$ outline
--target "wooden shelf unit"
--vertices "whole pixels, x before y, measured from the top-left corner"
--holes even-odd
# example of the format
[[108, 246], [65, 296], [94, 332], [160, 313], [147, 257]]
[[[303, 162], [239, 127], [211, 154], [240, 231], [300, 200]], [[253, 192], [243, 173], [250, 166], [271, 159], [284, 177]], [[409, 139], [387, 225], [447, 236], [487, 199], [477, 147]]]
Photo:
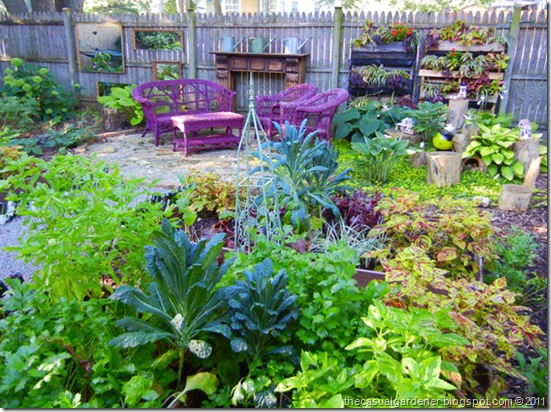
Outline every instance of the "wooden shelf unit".
[[[425, 48], [425, 56], [432, 54], [442, 56], [452, 51], [459, 52], [470, 52], [475, 57], [479, 55], [485, 55], [489, 53], [496, 53], [505, 52], [505, 45], [500, 43], [490, 43], [483, 45], [476, 45], [468, 46], [457, 43], [459, 42], [440, 41], [437, 47]], [[438, 71], [424, 69], [420, 68], [418, 72], [418, 76], [420, 81], [421, 95], [425, 82], [435, 83], [444, 83], [447, 76]], [[488, 75], [491, 80], [500, 79], [504, 78], [504, 72], [489, 72]], [[497, 93], [487, 98], [488, 103], [496, 104], [499, 99], [499, 94]], [[455, 79], [461, 79], [462, 77], [458, 71], [451, 71], [451, 77]], [[444, 99], [448, 100], [456, 94], [449, 94], [444, 96]], [[472, 102], [477, 102], [476, 97], [467, 99]], [[469, 79], [476, 79], [480, 76], [474, 76]]]

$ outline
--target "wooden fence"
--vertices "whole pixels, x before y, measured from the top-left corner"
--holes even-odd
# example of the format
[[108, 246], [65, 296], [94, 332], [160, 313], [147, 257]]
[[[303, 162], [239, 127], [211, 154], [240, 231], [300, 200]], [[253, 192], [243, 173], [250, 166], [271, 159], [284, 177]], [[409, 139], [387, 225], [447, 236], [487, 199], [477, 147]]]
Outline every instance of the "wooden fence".
[[[270, 53], [283, 53], [283, 39], [296, 38], [305, 45], [299, 52], [309, 54], [306, 73], [306, 82], [316, 84], [321, 91], [334, 87], [347, 87], [350, 60], [351, 40], [359, 36], [365, 20], [372, 20], [375, 26], [388, 25], [396, 21], [404, 22], [415, 28], [423, 39], [431, 29], [452, 25], [459, 18], [469, 25], [492, 26], [509, 41], [508, 53], [511, 57], [504, 79], [506, 90], [500, 104], [500, 111], [513, 113], [515, 122], [524, 117], [536, 122], [547, 140], [547, 11], [522, 11], [518, 7], [508, 12], [460, 13], [381, 13], [376, 12], [344, 13], [337, 7], [334, 13], [296, 14], [236, 15], [217, 16], [199, 14], [175, 15], [132, 15], [106, 16], [90, 14], [50, 13], [36, 13], [18, 16], [0, 14], [0, 74], [8, 65], [11, 58], [16, 57], [51, 70], [60, 82], [67, 85], [77, 81], [82, 87], [82, 101], [96, 101], [99, 84], [134, 84], [151, 81], [153, 77], [153, 66], [164, 62], [181, 63], [183, 77], [196, 77], [216, 81], [216, 69], [212, 52], [220, 50], [220, 39], [225, 36], [234, 36], [236, 42], [244, 36], [274, 39], [265, 50]], [[93, 43], [97, 38], [80, 38], [87, 24], [110, 25], [120, 30], [124, 69], [123, 74], [85, 72], [78, 69], [77, 61], [86, 57], [79, 53], [82, 42]], [[172, 51], [137, 49], [134, 34], [135, 30], [169, 30], [181, 33], [183, 42], [181, 49]], [[283, 75], [256, 73], [255, 78], [255, 94], [267, 94], [283, 89]], [[236, 80], [237, 111], [247, 110], [248, 77], [245, 73]], [[234, 51], [248, 51], [247, 41], [243, 41]], [[414, 72], [414, 88], [418, 95], [419, 83]], [[422, 45], [417, 57], [424, 55]]]

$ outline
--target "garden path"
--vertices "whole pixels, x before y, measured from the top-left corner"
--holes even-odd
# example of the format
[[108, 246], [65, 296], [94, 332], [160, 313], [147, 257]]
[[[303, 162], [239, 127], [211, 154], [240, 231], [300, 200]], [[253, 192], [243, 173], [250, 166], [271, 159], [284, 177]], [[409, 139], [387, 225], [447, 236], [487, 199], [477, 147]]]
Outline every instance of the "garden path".
[[[172, 137], [169, 133], [161, 136], [159, 147], [154, 146], [152, 133], [142, 138], [140, 133], [132, 132], [111, 133], [94, 142], [77, 148], [75, 152], [82, 155], [91, 156], [94, 152], [99, 160], [103, 160], [108, 163], [115, 163], [119, 165], [121, 173], [126, 177], [136, 176], [151, 181], [155, 179], [160, 180], [156, 186], [164, 188], [174, 188], [182, 185], [176, 176], [196, 170], [205, 173], [217, 173], [225, 180], [232, 181], [236, 180], [237, 164], [237, 148], [210, 150], [191, 152], [187, 158], [182, 152], [173, 152], [172, 147]], [[242, 151], [241, 164], [244, 168], [244, 155]]]

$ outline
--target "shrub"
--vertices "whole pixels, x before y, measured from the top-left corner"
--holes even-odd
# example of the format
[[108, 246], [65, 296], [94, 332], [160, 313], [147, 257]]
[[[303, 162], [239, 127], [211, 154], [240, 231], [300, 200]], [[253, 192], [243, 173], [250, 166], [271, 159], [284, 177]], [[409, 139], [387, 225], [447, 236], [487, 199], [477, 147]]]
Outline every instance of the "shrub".
[[33, 124], [33, 118], [39, 118], [38, 107], [38, 101], [34, 100], [27, 100], [23, 102], [22, 100], [15, 96], [8, 96], [0, 98], [0, 144], [3, 140], [3, 136], [11, 137], [29, 126]]
[[39, 284], [51, 287], [51, 295], [60, 298], [76, 297], [79, 301], [87, 297], [103, 296], [103, 287], [109, 288], [111, 282], [118, 283], [131, 281], [139, 284], [144, 277], [143, 270], [144, 260], [142, 249], [148, 244], [164, 213], [169, 216], [171, 209], [161, 213], [159, 204], [154, 205], [144, 200], [152, 185], [146, 185], [139, 179], [123, 179], [115, 165], [109, 172], [106, 165], [91, 158], [75, 157], [71, 155], [56, 156], [49, 162], [24, 155], [19, 160], [8, 163], [5, 171], [11, 174], [7, 180], [0, 183], [0, 190], [9, 188], [13, 191], [7, 199], [19, 201], [18, 215], [30, 217], [24, 222], [30, 235], [19, 245], [11, 247], [23, 260], [42, 264], [33, 278]]
[[152, 345], [143, 346], [141, 351], [121, 350], [109, 346], [108, 341], [115, 336], [114, 320], [124, 314], [121, 307], [106, 299], [93, 299], [80, 303], [73, 299], [54, 300], [49, 297], [50, 292], [32, 282], [22, 283], [16, 279], [5, 279], [11, 288], [0, 302], [0, 313], [4, 315], [0, 321], [0, 396], [3, 408], [116, 408], [143, 407], [160, 408], [168, 392], [157, 389], [169, 386], [176, 377], [175, 373], [154, 358], [157, 348]]
[[17, 97], [23, 104], [28, 100], [35, 100], [38, 104], [38, 111], [39, 115], [42, 120], [49, 120], [58, 123], [69, 118], [72, 114], [76, 103], [74, 90], [70, 91], [65, 90], [54, 78], [47, 68], [39, 68], [31, 64], [23, 62], [20, 58], [12, 58], [10, 67], [5, 70], [4, 83], [2, 94], [4, 97], [11, 96]]

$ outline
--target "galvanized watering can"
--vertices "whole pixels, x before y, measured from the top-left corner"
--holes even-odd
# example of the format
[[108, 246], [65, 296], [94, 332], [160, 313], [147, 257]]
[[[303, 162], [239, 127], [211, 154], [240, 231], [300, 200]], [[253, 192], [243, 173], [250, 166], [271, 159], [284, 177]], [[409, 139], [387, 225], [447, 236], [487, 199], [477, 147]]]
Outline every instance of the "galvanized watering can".
[[276, 39], [276, 37], [272, 38], [268, 43], [266, 43], [264, 38], [260, 37], [254, 37], [256, 38], [251, 38], [249, 39], [250, 45], [249, 52], [252, 53], [264, 53], [264, 52], [269, 45], [270, 44]]
[[221, 51], [226, 52], [233, 52], [246, 37], [244, 35], [236, 44], [235, 42], [235, 38], [232, 36], [223, 36], [219, 39], [221, 40]]
[[297, 54], [299, 53], [301, 48], [306, 44], [306, 42], [312, 38], [312, 36], [309, 36], [303, 43], [299, 45], [299, 41], [297, 38], [293, 37], [286, 38], [283, 40], [284, 44], [284, 53], [287, 54]]

